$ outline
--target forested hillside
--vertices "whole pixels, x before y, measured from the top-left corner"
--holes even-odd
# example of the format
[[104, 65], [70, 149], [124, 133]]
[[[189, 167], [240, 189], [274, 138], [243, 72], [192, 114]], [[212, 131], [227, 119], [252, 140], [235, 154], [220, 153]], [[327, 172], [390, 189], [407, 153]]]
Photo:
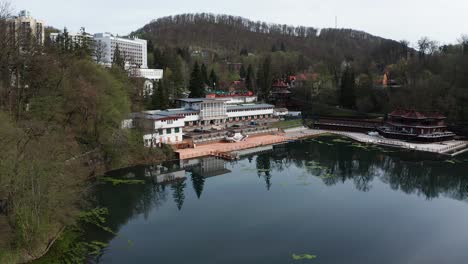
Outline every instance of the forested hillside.
[[275, 81], [288, 81], [289, 75], [305, 76], [303, 81], [297, 83], [292, 91], [295, 104], [303, 111], [324, 114], [335, 113], [337, 108], [346, 108], [354, 113], [387, 113], [396, 108], [409, 108], [443, 112], [452, 122], [468, 122], [468, 109], [463, 102], [468, 95], [466, 91], [468, 74], [467, 57], [468, 37], [461, 37], [459, 43], [441, 46], [437, 41], [423, 36], [417, 43], [389, 40], [351, 29], [321, 29], [255, 22], [243, 18], [226, 15], [200, 14], [184, 14], [157, 19], [131, 34], [149, 40], [150, 66], [166, 69], [165, 75], [157, 95], [163, 94], [165, 103], [159, 103], [154, 106], [167, 106], [170, 99], [189, 94], [187, 90], [200, 89], [199, 84], [213, 90], [229, 91], [236, 90], [250, 90], [255, 92], [261, 100], [269, 101]]
[[261, 53], [276, 49], [297, 52], [305, 56], [305, 60], [310, 63], [316, 63], [323, 60], [336, 60], [341, 61], [346, 58], [359, 61], [370, 60], [376, 61], [380, 65], [386, 65], [397, 60], [403, 54], [407, 53], [407, 44], [374, 36], [364, 32], [348, 29], [320, 29], [308, 27], [295, 27], [287, 25], [274, 24], [253, 21], [240, 17], [202, 13], [200, 14], [184, 14], [157, 19], [131, 34], [138, 35], [150, 40], [158, 46], [187, 47], [199, 48], [213, 51], [222, 56], [228, 57], [237, 55], [241, 52], [254, 53]]

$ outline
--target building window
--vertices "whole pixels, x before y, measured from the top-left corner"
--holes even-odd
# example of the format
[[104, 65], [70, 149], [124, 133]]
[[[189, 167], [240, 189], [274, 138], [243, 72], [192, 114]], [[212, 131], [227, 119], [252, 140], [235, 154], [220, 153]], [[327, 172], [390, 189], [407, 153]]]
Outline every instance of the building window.
[[158, 134], [161, 135], [163, 134], [163, 129], [158, 129]]
[[173, 124], [173, 120], [167, 120], [167, 124]]
[[172, 130], [173, 129], [170, 128], [166, 129], [166, 134], [171, 134]]
[[175, 133], [179, 133], [180, 132], [180, 128], [175, 128]]

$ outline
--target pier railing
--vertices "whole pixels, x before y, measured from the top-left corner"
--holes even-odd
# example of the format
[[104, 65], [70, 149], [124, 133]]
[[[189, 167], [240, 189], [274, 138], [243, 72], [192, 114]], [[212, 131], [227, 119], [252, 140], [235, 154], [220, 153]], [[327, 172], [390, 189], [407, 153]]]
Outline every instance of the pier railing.
[[[350, 138], [359, 142], [376, 144], [407, 149], [436, 153], [441, 154], [446, 154], [449, 152], [459, 150], [468, 147], [468, 144], [465, 142], [461, 142], [441, 148], [427, 147], [420, 145], [404, 142], [393, 140], [377, 138], [371, 138], [365, 134], [359, 135], [354, 134], [356, 133], [338, 131], [322, 130], [321, 129], [320, 133], [329, 133], [344, 136]], [[315, 134], [320, 134], [319, 132]]]

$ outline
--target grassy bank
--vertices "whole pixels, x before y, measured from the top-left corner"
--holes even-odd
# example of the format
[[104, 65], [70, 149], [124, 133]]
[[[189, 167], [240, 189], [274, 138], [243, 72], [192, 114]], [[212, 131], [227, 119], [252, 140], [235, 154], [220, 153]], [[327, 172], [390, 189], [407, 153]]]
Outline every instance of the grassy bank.
[[272, 124], [271, 127], [275, 128], [286, 129], [292, 128], [299, 127], [303, 126], [303, 122], [302, 119], [294, 119], [290, 120], [286, 120], [277, 122]]

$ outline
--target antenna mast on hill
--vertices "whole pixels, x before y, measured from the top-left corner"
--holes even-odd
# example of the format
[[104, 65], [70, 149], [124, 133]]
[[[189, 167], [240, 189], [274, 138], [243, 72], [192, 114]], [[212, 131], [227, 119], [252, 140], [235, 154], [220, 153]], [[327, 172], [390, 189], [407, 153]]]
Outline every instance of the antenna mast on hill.
[[335, 16], [335, 29], [339, 28], [338, 27], [338, 18], [339, 17]]

